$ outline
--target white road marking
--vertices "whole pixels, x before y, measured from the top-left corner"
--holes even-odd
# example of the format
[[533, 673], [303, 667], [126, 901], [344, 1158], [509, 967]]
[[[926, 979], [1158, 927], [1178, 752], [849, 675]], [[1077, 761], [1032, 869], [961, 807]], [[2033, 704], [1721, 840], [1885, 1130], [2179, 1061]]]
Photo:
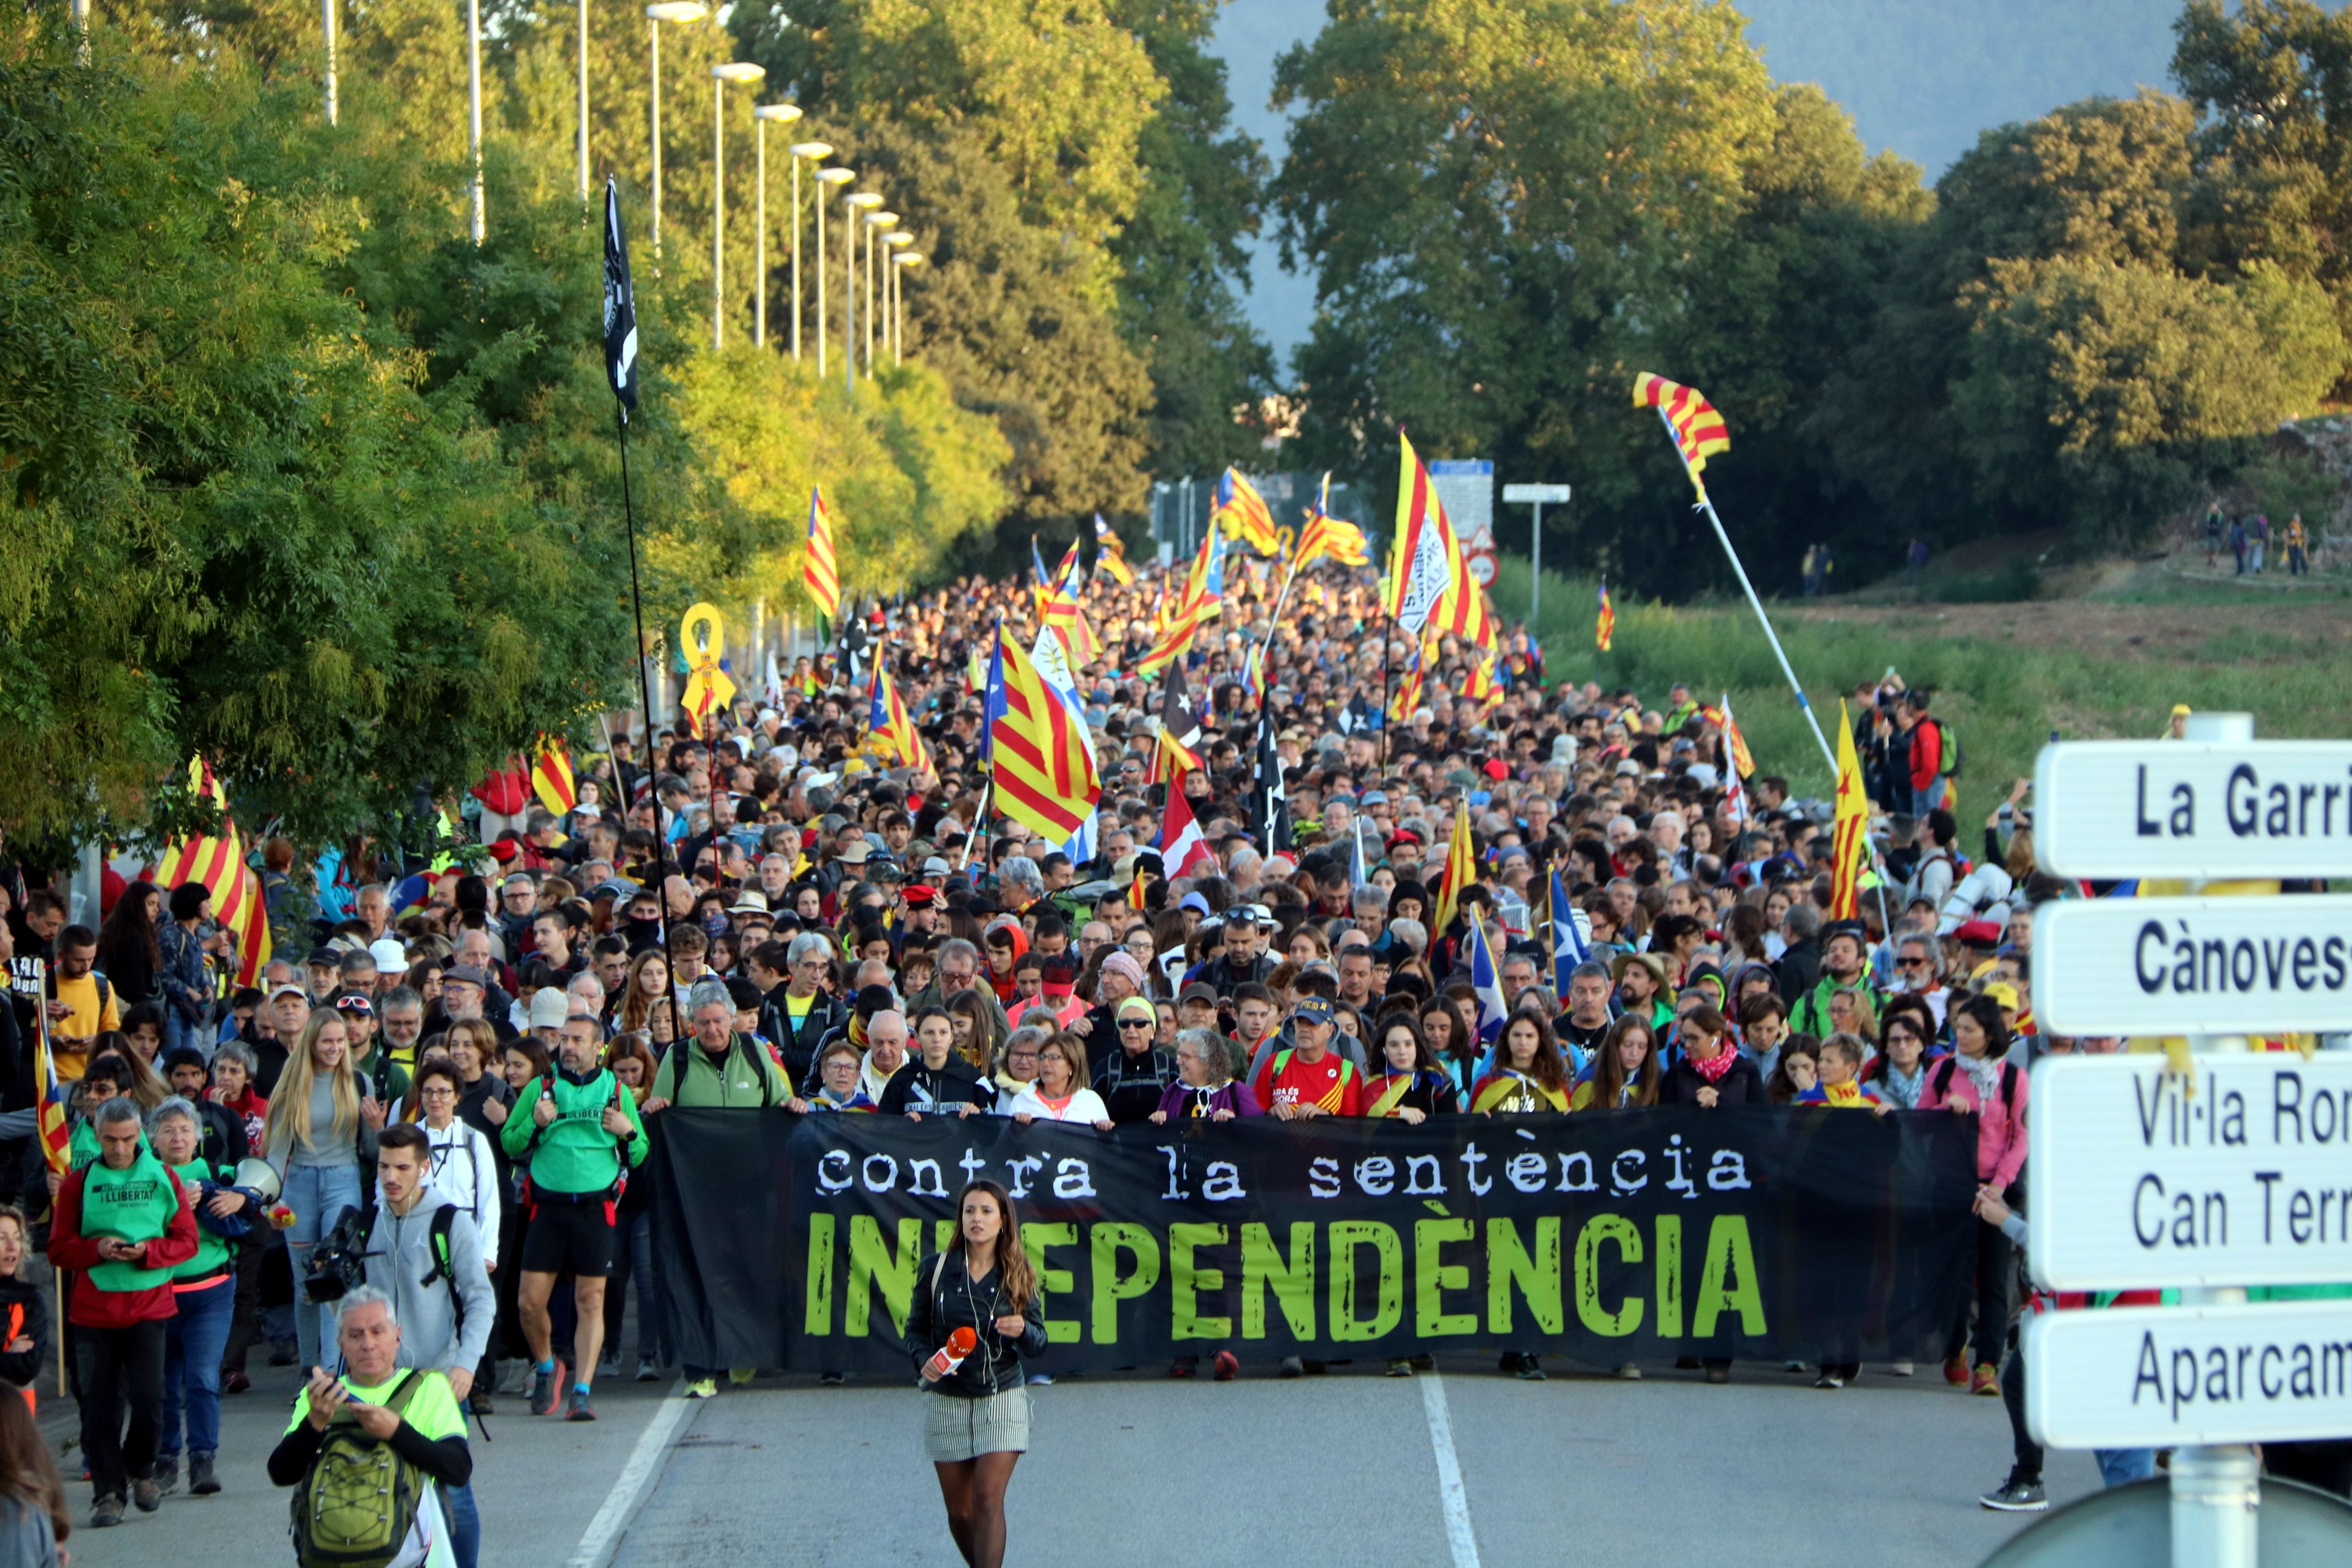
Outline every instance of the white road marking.
[[1479, 1568], [1480, 1562], [1464, 1481], [1453, 1436], [1449, 1407], [1441, 1377], [1433, 1372], [1418, 1377], [1438, 1478], [1440, 1495], [1454, 1568]]
[[698, 1404], [677, 1392], [663, 1401], [635, 1445], [625, 1467], [569, 1559], [566, 1568], [604, 1568], [644, 1491], [668, 1450], [674, 1434]]

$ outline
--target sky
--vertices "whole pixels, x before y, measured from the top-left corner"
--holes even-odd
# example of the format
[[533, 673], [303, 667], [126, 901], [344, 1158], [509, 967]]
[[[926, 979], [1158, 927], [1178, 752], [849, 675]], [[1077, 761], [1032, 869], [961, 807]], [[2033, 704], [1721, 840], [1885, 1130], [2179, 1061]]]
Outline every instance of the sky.
[[[2127, 97], [2140, 85], [2165, 87], [2179, 0], [1743, 0], [1750, 33], [1777, 79], [1816, 82], [1849, 110], [1870, 150], [1890, 149], [1924, 165], [1931, 181], [1987, 127], [2039, 115], [2062, 103], [2100, 92]], [[1321, 0], [1231, 0], [1220, 18], [1213, 44], [1227, 64], [1236, 124], [1257, 137], [1278, 166], [1285, 146], [1285, 121], [1267, 108], [1276, 58], [1321, 27]], [[1255, 247], [1247, 312], [1284, 361], [1306, 334], [1315, 304], [1312, 279], [1283, 272], [1269, 225]]]

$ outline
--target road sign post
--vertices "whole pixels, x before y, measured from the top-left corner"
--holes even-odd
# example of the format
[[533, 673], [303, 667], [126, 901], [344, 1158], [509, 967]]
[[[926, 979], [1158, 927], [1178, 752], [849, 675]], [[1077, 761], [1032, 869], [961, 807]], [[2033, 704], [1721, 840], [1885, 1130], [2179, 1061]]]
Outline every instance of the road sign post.
[[[2318, 1393], [2332, 1348], [2340, 1377], [2352, 1352], [2352, 1312], [2342, 1302], [2249, 1306], [2245, 1285], [2352, 1279], [2344, 1215], [2352, 1202], [2352, 1147], [2333, 1121], [2328, 1146], [2305, 1145], [2305, 1089], [2326, 1088], [2332, 1116], [2352, 1069], [2247, 1051], [2246, 1030], [2321, 1028], [2341, 1023], [2346, 982], [2328, 984], [2330, 952], [2352, 964], [2352, 931], [2330, 932], [2352, 900], [2326, 898], [2195, 898], [2209, 880], [2352, 875], [2352, 742], [2256, 742], [2250, 713], [2191, 714], [2181, 741], [2054, 743], [2037, 760], [2036, 851], [2042, 868], [2068, 878], [2180, 878], [2191, 897], [2099, 900], [2036, 913], [2035, 999], [2053, 1033], [2189, 1036], [2195, 1068], [2185, 1083], [2155, 1062], [2045, 1060], [2035, 1067], [2028, 1179], [2032, 1268], [2044, 1284], [2179, 1286], [2180, 1307], [2038, 1316], [2027, 1331], [2029, 1427], [2053, 1447], [2176, 1445], [2168, 1479], [2173, 1568], [2254, 1568], [2261, 1468], [2251, 1443], [2352, 1429], [2352, 1396]], [[2317, 1360], [2302, 1393], [2292, 1378], [2297, 1344]], [[2195, 1369], [2200, 1405], [2189, 1420], [2179, 1378]], [[2325, 1233], [2313, 1223], [2323, 1193], [2337, 1222]], [[2164, 1425], [2155, 1418], [2157, 1389], [2170, 1376]], [[2252, 1394], [2238, 1372], [2252, 1363]]]
[[1528, 622], [1532, 633], [1538, 626], [1539, 616], [1543, 507], [1547, 504], [1566, 504], [1570, 499], [1570, 487], [1567, 485], [1521, 483], [1504, 486], [1503, 498], [1507, 504], [1532, 504], [1533, 521], [1531, 533], [1531, 597]]

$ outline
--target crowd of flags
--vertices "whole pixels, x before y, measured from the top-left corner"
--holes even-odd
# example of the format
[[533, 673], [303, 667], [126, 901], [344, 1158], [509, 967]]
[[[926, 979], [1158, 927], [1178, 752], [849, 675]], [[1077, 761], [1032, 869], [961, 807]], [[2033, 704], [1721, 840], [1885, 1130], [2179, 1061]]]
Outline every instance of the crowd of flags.
[[[987, 655], [975, 654], [970, 678], [986, 701], [983, 742], [996, 809], [1052, 840], [1077, 842], [1099, 801], [1101, 784], [1075, 675], [1103, 651], [1084, 608], [1088, 574], [1075, 538], [1051, 570], [1032, 538], [1039, 639], [1025, 651], [1001, 627]], [[1328, 472], [1295, 535], [1279, 526], [1263, 493], [1235, 467], [1220, 476], [1203, 537], [1173, 591], [1160, 602], [1137, 672], [1164, 681], [1160, 731], [1147, 777], [1170, 787], [1160, 841], [1168, 876], [1182, 876], [1209, 855], [1180, 786], [1183, 773], [1201, 766], [1201, 724], [1185, 690], [1182, 662], [1204, 628], [1223, 616], [1227, 549], [1235, 542], [1265, 556], [1286, 557], [1290, 575], [1320, 560], [1358, 567], [1370, 563], [1370, 545], [1360, 527], [1330, 512]], [[1380, 608], [1407, 637], [1407, 652], [1386, 706], [1389, 721], [1406, 722], [1422, 703], [1439, 638], [1454, 637], [1470, 654], [1461, 700], [1489, 709], [1504, 697], [1499, 625], [1423, 461], [1400, 430], [1398, 500]], [[1656, 409], [1702, 502], [1706, 461], [1730, 447], [1723, 416], [1696, 389], [1643, 372], [1633, 382], [1633, 405]], [[1849, 912], [1857, 895], [1866, 812], [1849, 730], [1840, 756], [1834, 879], [1839, 910]], [[878, 659], [870, 681], [868, 723], [876, 746], [909, 768], [929, 768], [929, 753]], [[803, 582], [820, 616], [837, 617], [842, 591], [829, 513], [820, 487], [812, 489]], [[1251, 826], [1268, 850], [1287, 846], [1289, 809], [1270, 722], [1261, 719]], [[1477, 870], [1465, 804], [1436, 879], [1436, 930], [1446, 930]], [[1556, 874], [1541, 899], [1559, 984], [1591, 950], [1580, 913], [1570, 908]], [[1730, 799], [1744, 817], [1744, 784], [1755, 766], [1726, 699], [1705, 714], [1725, 735]], [[1136, 580], [1118, 532], [1096, 514], [1094, 571], [1125, 586]], [[1605, 574], [1597, 585], [1594, 646], [1612, 652], [1617, 617]], [[534, 767], [534, 784], [568, 788], [569, 764], [559, 750]], [[1263, 670], [1255, 647], [1244, 676], [1263, 700]]]

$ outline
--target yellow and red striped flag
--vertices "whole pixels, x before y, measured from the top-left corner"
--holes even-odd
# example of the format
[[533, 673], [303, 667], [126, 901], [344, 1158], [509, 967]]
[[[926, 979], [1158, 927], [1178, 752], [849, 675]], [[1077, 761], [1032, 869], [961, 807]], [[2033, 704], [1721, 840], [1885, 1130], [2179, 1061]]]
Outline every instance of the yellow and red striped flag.
[[1829, 912], [1831, 920], [1852, 920], [1858, 915], [1860, 879], [1869, 814], [1869, 805], [1845, 702], [1841, 699], [1840, 732], [1832, 844], [1832, 898]]
[[1055, 843], [1071, 838], [1095, 808], [1101, 793], [1100, 780], [1082, 731], [1083, 720], [1064, 702], [1000, 623], [986, 701], [988, 746], [995, 798], [1003, 813]]
[[1439, 883], [1433, 892], [1436, 900], [1435, 917], [1429, 930], [1433, 942], [1443, 934], [1451, 924], [1458, 910], [1463, 892], [1476, 877], [1476, 866], [1466, 793], [1457, 799], [1457, 811], [1444, 866]]
[[208, 766], [198, 757], [190, 763], [191, 785], [224, 810], [220, 832], [179, 844], [164, 853], [153, 879], [167, 892], [188, 881], [196, 881], [209, 892], [215, 920], [236, 935], [239, 953], [238, 985], [252, 986], [271, 955], [271, 938], [258, 878], [245, 861], [242, 838], [226, 813], [226, 795]]
[[1160, 628], [1154, 643], [1137, 662], [1137, 672], [1147, 678], [1158, 675], [1186, 652], [1195, 637], [1201, 625], [1213, 612], [1197, 606], [1178, 613], [1171, 623]]
[[1082, 587], [1074, 542], [1055, 580], [1057, 585], [1041, 594], [1039, 605], [1040, 623], [1058, 635], [1074, 671], [1093, 661], [1100, 656], [1100, 644], [1085, 619], [1080, 598]]
[[535, 794], [547, 810], [560, 816], [572, 810], [577, 804], [575, 777], [568, 750], [561, 739], [542, 735], [530, 776]]
[[1270, 555], [1278, 552], [1279, 543], [1272, 513], [1262, 495], [1230, 465], [1220, 479], [1212, 513], [1212, 523], [1222, 523], [1224, 533], [1241, 539], [1261, 553]]
[[886, 742], [903, 766], [920, 772], [933, 772], [932, 759], [927, 746], [908, 712], [881, 658], [875, 659], [868, 719], [871, 734]]
[[1400, 485], [1390, 573], [1383, 597], [1383, 611], [1415, 636], [1433, 630], [1482, 645], [1494, 641], [1494, 627], [1480, 585], [1469, 573], [1466, 558], [1422, 462], [1408, 440], [1400, 433]]
[[36, 1039], [36, 1080], [40, 1097], [37, 1106], [37, 1124], [41, 1150], [47, 1169], [61, 1175], [68, 1173], [71, 1165], [70, 1132], [68, 1115], [68, 1091], [58, 1077], [48, 1044], [48, 1026], [45, 1015], [38, 1018]]
[[1409, 723], [1416, 708], [1420, 706], [1424, 693], [1426, 665], [1423, 645], [1416, 639], [1412, 647], [1411, 658], [1402, 674], [1387, 710], [1390, 721], [1399, 724]]
[[1595, 633], [1596, 646], [1599, 651], [1611, 651], [1616, 617], [1604, 576], [1600, 580]]
[[1323, 477], [1316, 503], [1307, 510], [1306, 521], [1296, 542], [1294, 559], [1296, 567], [1302, 568], [1318, 559], [1327, 557], [1350, 567], [1369, 564], [1369, 542], [1360, 528], [1349, 521], [1331, 516], [1327, 510], [1329, 479], [1328, 470]]
[[1131, 585], [1135, 581], [1134, 572], [1125, 559], [1123, 543], [1117, 532], [1110, 528], [1099, 513], [1095, 513], [1093, 521], [1097, 547], [1097, 566], [1098, 571], [1107, 573], [1120, 585]]
[[803, 583], [815, 607], [828, 619], [837, 618], [841, 593], [828, 509], [823, 500], [821, 487], [813, 485], [803, 564]]
[[1709, 456], [1729, 449], [1727, 428], [1722, 416], [1697, 390], [1648, 373], [1641, 373], [1633, 382], [1633, 399], [1634, 405], [1658, 407], [1674, 435], [1677, 449], [1696, 492], [1703, 501], [1706, 493], [1701, 473]]

